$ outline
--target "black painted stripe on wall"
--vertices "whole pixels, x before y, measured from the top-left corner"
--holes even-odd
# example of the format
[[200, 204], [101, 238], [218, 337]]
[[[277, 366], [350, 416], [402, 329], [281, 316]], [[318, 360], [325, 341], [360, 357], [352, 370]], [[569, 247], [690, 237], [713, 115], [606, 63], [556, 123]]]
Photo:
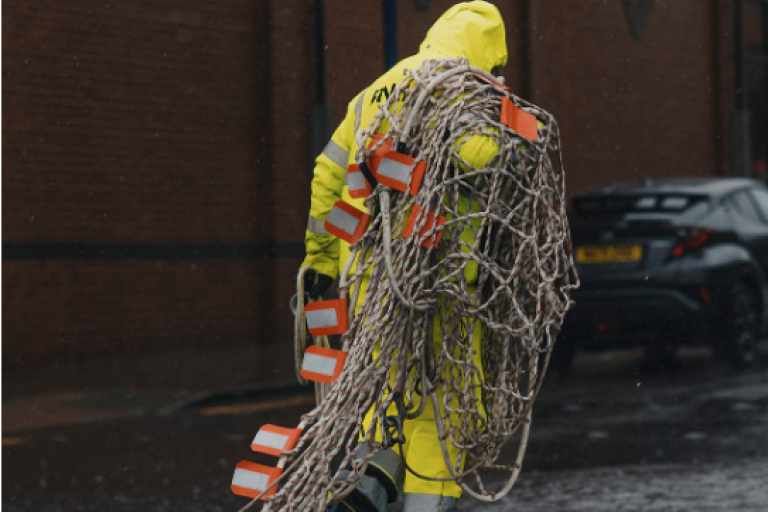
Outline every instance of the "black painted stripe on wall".
[[304, 259], [304, 243], [282, 243], [184, 244], [173, 243], [163, 244], [72, 243], [4, 243], [2, 245], [2, 261], [58, 260], [137, 260], [224, 259]]

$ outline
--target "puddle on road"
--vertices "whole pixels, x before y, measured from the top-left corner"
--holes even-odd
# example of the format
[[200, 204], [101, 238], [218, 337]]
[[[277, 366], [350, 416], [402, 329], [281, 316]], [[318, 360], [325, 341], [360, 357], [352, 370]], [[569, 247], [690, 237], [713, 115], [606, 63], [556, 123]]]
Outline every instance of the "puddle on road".
[[464, 512], [524, 510], [528, 512], [579, 511], [589, 512], [642, 511], [715, 511], [764, 512], [768, 503], [768, 459], [735, 462], [730, 464], [707, 464], [661, 465], [622, 467], [540, 473], [523, 471], [517, 484], [506, 498], [495, 504], [482, 504], [470, 499], [462, 499], [458, 510]]
[[508, 497], [495, 505], [482, 505], [469, 499], [463, 500], [459, 511], [512, 510], [541, 511], [662, 511], [717, 510], [768, 511], [768, 377], [765, 363], [745, 373], [735, 373], [712, 359], [706, 350], [684, 352], [682, 363], [676, 371], [645, 373], [640, 369], [641, 355], [631, 351], [585, 358], [576, 366], [572, 378], [547, 380], [534, 408], [531, 439], [520, 479]]

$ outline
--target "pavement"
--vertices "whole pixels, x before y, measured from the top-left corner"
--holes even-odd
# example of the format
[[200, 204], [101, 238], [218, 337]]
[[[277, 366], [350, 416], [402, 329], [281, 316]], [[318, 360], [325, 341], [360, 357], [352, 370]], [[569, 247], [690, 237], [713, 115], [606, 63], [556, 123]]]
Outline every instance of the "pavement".
[[263, 400], [285, 391], [300, 392], [288, 364], [271, 375], [254, 375], [255, 360], [258, 356], [258, 347], [253, 344], [228, 347], [215, 347], [127, 354], [88, 358], [34, 367], [3, 369], [2, 374], [2, 427], [4, 444], [12, 443], [12, 433], [60, 425], [82, 424], [173, 410], [195, 406], [219, 406], [234, 402], [253, 401], [254, 395]]
[[[263, 402], [312, 391], [311, 387], [299, 387], [293, 373], [292, 358], [270, 375], [259, 375], [254, 372], [259, 354], [259, 346], [244, 345], [116, 354], [65, 361], [30, 367], [2, 369], [2, 428], [4, 445], [13, 444], [14, 434], [44, 428], [83, 424], [176, 411], [186, 408], [227, 407], [236, 404]], [[290, 358], [291, 348], [285, 355]]]
[[[231, 493], [229, 486], [234, 465], [244, 459], [268, 464], [250, 451], [249, 439], [262, 424], [295, 425], [315, 400], [311, 388], [297, 387], [290, 365], [269, 375], [253, 375], [258, 347], [240, 346], [111, 356], [3, 372], [3, 466], [13, 469], [3, 473], [2, 509], [10, 512], [111, 511], [235, 511], [248, 501]], [[458, 509], [463, 512], [488, 510], [575, 511], [764, 511], [768, 498], [768, 436], [768, 342], [761, 343], [762, 362], [749, 372], [734, 373], [712, 358], [707, 349], [684, 349], [679, 370], [656, 373], [640, 372], [641, 350], [579, 355], [570, 379], [547, 378], [537, 404], [524, 469], [513, 492], [501, 501], [490, 505], [463, 498]], [[492, 480], [488, 488], [501, 487]]]
[[[254, 372], [259, 354], [259, 346], [252, 344], [223, 347], [207, 347], [181, 350], [128, 353], [66, 361], [33, 367], [3, 369], [2, 374], [2, 427], [4, 444], [13, 444], [12, 433], [56, 426], [80, 424], [177, 411], [187, 408], [230, 407], [234, 405], [252, 407], [258, 402], [269, 404], [271, 400], [302, 400], [295, 395], [312, 394], [312, 387], [299, 387], [293, 373], [292, 360], [286, 360], [286, 364], [269, 375], [259, 375]], [[614, 353], [581, 354], [574, 363], [574, 375], [590, 374], [596, 367], [621, 368], [643, 357], [638, 350]], [[768, 354], [768, 339], [763, 344], [762, 350]]]

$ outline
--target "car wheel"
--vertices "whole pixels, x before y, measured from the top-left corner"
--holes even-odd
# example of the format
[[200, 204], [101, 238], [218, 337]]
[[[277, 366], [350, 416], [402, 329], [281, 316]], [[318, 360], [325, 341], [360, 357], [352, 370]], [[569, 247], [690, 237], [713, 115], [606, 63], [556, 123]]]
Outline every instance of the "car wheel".
[[737, 283], [732, 287], [723, 325], [723, 331], [716, 345], [716, 354], [726, 359], [735, 369], [745, 369], [749, 367], [755, 362], [758, 333], [758, 301], [753, 292], [742, 283]]

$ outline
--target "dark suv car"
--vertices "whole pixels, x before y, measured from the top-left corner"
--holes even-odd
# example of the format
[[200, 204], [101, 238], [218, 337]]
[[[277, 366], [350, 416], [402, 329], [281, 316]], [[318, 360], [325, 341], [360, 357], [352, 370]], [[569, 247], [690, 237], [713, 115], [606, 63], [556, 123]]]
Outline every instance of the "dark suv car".
[[717, 356], [740, 368], [748, 367], [755, 360], [757, 339], [768, 323], [768, 190], [761, 182], [742, 178], [718, 179], [675, 179], [615, 185], [581, 194], [573, 199], [570, 219], [574, 248], [574, 258], [582, 286], [571, 295], [577, 304], [566, 318], [552, 357], [553, 370], [567, 373], [576, 350], [600, 349], [639, 345], [644, 348], [649, 360], [663, 364], [673, 362], [680, 344], [708, 344]]

